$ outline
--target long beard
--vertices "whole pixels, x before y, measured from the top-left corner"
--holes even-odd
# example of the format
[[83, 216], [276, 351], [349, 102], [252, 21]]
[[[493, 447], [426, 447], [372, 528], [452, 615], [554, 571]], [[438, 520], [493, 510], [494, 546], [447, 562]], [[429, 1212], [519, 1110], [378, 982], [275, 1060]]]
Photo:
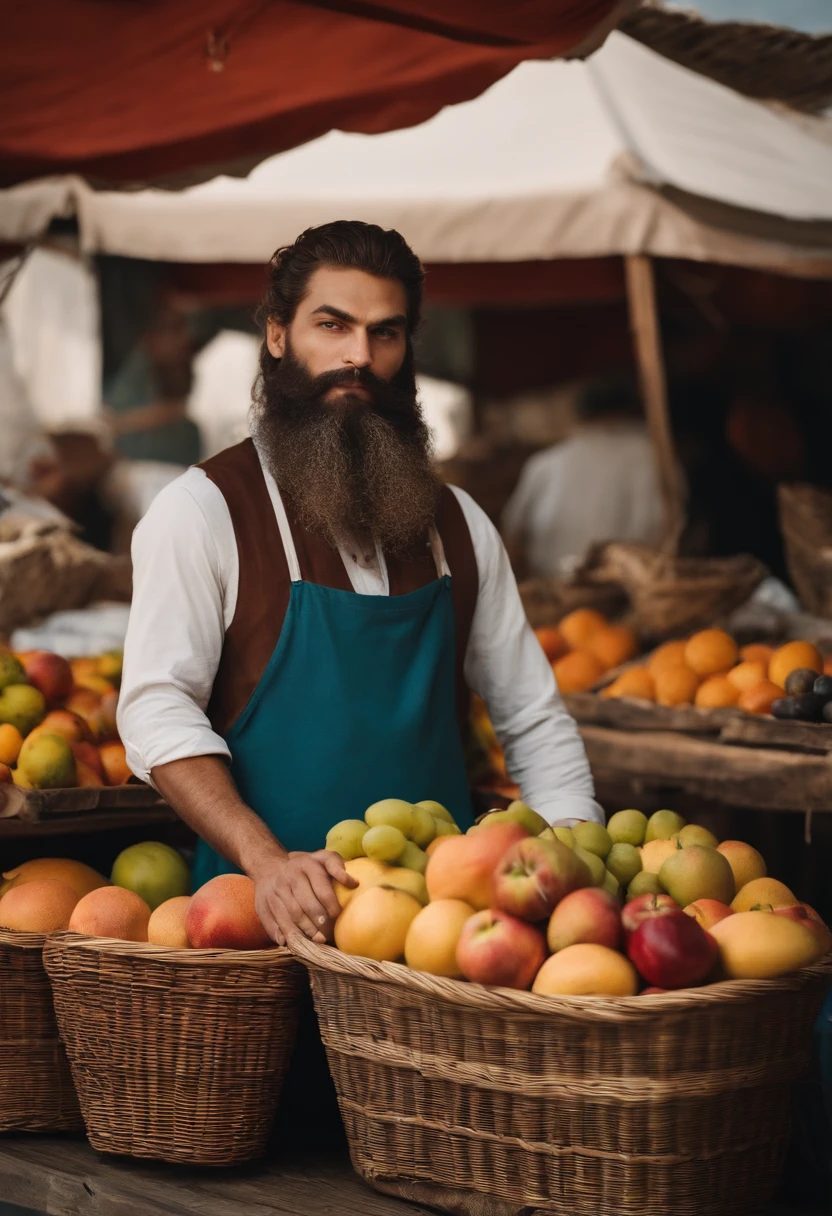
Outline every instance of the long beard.
[[[314, 378], [288, 347], [282, 360], [274, 360], [266, 351], [261, 358], [261, 374], [255, 386], [252, 434], [281, 491], [287, 492], [303, 526], [337, 546], [348, 537], [376, 540], [387, 554], [400, 557], [412, 551], [424, 537], [435, 513], [440, 483], [432, 466], [432, 441], [417, 400], [415, 377], [410, 353], [398, 375], [389, 383], [365, 369], [332, 371]], [[343, 393], [333, 405], [323, 398], [332, 387], [359, 383], [372, 394], [372, 402]]]

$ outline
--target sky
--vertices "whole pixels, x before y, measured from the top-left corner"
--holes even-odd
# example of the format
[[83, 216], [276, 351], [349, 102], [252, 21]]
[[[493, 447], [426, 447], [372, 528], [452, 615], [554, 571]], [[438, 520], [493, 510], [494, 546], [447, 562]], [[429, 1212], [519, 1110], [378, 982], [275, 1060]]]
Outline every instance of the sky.
[[810, 33], [832, 33], [832, 0], [669, 0], [668, 6], [697, 11], [711, 20], [738, 20], [755, 21], [790, 27]]

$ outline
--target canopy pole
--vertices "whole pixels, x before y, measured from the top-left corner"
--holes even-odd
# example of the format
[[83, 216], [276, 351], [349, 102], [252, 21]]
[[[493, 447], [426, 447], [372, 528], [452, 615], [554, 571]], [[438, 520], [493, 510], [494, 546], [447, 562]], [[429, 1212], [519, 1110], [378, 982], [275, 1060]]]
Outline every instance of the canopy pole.
[[669, 413], [667, 386], [657, 306], [653, 260], [647, 255], [625, 255], [625, 263], [630, 327], [632, 332], [648, 427], [654, 450], [665, 514], [662, 549], [675, 554], [685, 521], [685, 491], [675, 451]]

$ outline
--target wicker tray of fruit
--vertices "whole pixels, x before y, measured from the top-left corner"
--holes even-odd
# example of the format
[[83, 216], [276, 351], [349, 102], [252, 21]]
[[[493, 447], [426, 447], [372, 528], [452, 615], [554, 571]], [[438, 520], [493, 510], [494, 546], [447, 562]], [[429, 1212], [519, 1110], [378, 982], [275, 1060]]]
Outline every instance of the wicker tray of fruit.
[[[289, 944], [308, 969], [319, 1021], [356, 1170], [378, 1190], [464, 1216], [644, 1216], [749, 1216], [768, 1205], [778, 1179], [788, 1137], [793, 1084], [808, 1067], [812, 1025], [832, 977], [831, 934], [816, 914], [767, 873], [762, 855], [742, 841], [722, 841], [667, 810], [648, 818], [637, 811], [619, 812], [608, 824], [578, 823], [573, 829], [540, 827], [540, 817], [522, 803], [461, 835], [442, 815], [434, 819], [442, 834], [426, 845], [425, 817], [392, 798], [367, 810], [364, 832], [357, 821], [335, 826], [328, 843], [342, 843], [358, 887], [344, 892], [332, 948], [295, 936]], [[416, 837], [428, 854], [423, 877], [411, 871]]]
[[[823, 656], [812, 643], [793, 640], [777, 648], [760, 643], [741, 646], [723, 629], [709, 629], [661, 645], [647, 656], [637, 657], [637, 637], [623, 625], [612, 625], [593, 610], [578, 610], [555, 627], [536, 631], [572, 715], [582, 724], [636, 731], [671, 731], [690, 735], [718, 737], [723, 742], [822, 752], [832, 750], [832, 658]], [[500, 768], [493, 739], [486, 743], [497, 772]], [[483, 736], [488, 736], [481, 711], [476, 721]]]
[[32, 821], [57, 815], [142, 808], [162, 803], [156, 791], [132, 777], [117, 730], [116, 717], [122, 658], [117, 652], [69, 661], [53, 652], [37, 651], [16, 654], [0, 650], [0, 819], [16, 817]]

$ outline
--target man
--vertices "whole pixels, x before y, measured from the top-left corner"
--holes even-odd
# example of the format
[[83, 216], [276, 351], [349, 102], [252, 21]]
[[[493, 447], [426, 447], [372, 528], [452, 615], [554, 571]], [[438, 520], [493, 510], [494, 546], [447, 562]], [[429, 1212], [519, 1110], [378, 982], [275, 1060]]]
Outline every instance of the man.
[[661, 541], [663, 513], [655, 459], [636, 390], [627, 380], [616, 377], [594, 382], [584, 391], [578, 404], [578, 426], [575, 433], [562, 442], [529, 458], [503, 514], [503, 535], [518, 574], [542, 577], [568, 574], [593, 543], [613, 540], [649, 544]]
[[195, 882], [238, 868], [253, 877], [259, 917], [278, 943], [297, 927], [314, 940], [326, 940], [339, 910], [331, 880], [350, 883], [339, 855], [320, 849], [329, 827], [385, 797], [439, 800], [465, 828], [472, 820], [461, 739], [469, 687], [482, 694], [523, 795], [548, 819], [601, 818], [578, 730], [560, 701], [550, 669], [523, 615], [508, 559], [494, 527], [469, 497], [438, 483], [415, 391], [412, 336], [420, 317], [423, 267], [398, 233], [356, 222], [338, 222], [307, 231], [273, 257], [261, 313], [264, 330], [250, 439], [191, 470], [160, 493], [134, 535], [135, 582], [118, 720], [133, 772], [152, 782], [199, 835]]

